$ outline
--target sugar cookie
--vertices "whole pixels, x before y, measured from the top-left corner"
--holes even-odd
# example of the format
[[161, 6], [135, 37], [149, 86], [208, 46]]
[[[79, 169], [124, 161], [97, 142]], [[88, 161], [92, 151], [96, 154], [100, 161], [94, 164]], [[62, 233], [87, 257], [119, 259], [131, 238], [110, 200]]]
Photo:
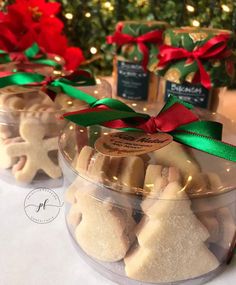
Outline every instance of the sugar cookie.
[[149, 193], [146, 193], [144, 200], [141, 204], [141, 207], [144, 212], [152, 205], [161, 194], [162, 192], [168, 184], [168, 183], [176, 181], [180, 182], [181, 180], [179, 172], [175, 167], [164, 167], [160, 165], [150, 165], [147, 167], [144, 184], [144, 189]]
[[141, 188], [143, 187], [144, 177], [144, 164], [143, 160], [139, 157], [135, 156], [131, 156], [123, 158], [122, 159], [119, 173], [118, 174], [119, 183], [127, 187], [127, 190], [132, 192], [136, 190], [131, 189], [134, 188]]
[[84, 146], [81, 150], [78, 156], [76, 163], [76, 171], [86, 173], [87, 177], [88, 176], [96, 181], [103, 182], [114, 187], [118, 190], [119, 188], [124, 191], [133, 192], [135, 188], [142, 188], [144, 179], [144, 163], [141, 157], [136, 156], [132, 156], [123, 158], [109, 157], [95, 151], [92, 147], [88, 146]]
[[173, 282], [193, 278], [209, 272], [217, 268], [219, 263], [215, 256], [210, 252], [204, 243], [210, 235], [206, 229], [194, 215], [190, 207], [190, 201], [178, 182], [170, 182], [162, 193], [159, 199], [150, 207], [146, 213], [147, 215], [141, 222], [142, 227], [139, 226], [139, 230], [137, 233], [138, 247], [134, 248], [124, 259], [125, 265], [125, 270], [128, 277], [141, 281], [158, 283], [165, 282]]
[[18, 143], [23, 141], [21, 137], [17, 137], [15, 138], [11, 138], [4, 140], [0, 140], [0, 168], [7, 169], [7, 168], [11, 168], [16, 162], [17, 164], [18, 158], [16, 157], [14, 157], [7, 154], [7, 150], [10, 145], [13, 144]]
[[85, 189], [88, 191], [77, 191], [76, 193], [78, 209], [79, 209], [82, 217], [75, 230], [75, 237], [77, 242], [86, 253], [92, 257], [102, 261], [111, 262], [122, 260], [126, 254], [131, 244], [130, 236], [128, 235], [127, 222], [126, 218], [120, 210], [113, 205], [114, 203], [111, 198], [108, 197], [101, 201], [95, 197], [97, 193], [100, 189], [91, 189], [91, 184], [89, 189]]
[[75, 192], [79, 189], [80, 177], [77, 177], [74, 181], [68, 188], [65, 192], [64, 197], [65, 201], [68, 203], [72, 204], [76, 202], [75, 196]]
[[154, 155], [157, 163], [166, 166], [173, 166], [180, 170], [181, 173], [185, 179], [184, 184], [186, 184], [186, 189], [191, 192], [200, 189], [205, 189], [207, 182], [205, 181], [205, 177], [200, 174], [201, 170], [197, 162], [188, 152], [182, 145], [173, 141], [173, 142], [166, 146], [154, 152]]
[[92, 147], [88, 146], [84, 146], [81, 150], [77, 158], [75, 168], [78, 172], [84, 172], [88, 170], [88, 167], [91, 159], [95, 153], [95, 151]]
[[218, 209], [218, 211], [216, 213], [216, 217], [219, 223], [220, 227], [220, 240], [218, 244], [225, 249], [227, 249], [227, 251], [230, 247], [236, 232], [236, 224], [229, 209], [226, 207], [225, 207]]
[[67, 221], [69, 225], [75, 228], [80, 222], [81, 220], [82, 215], [81, 215], [80, 211], [80, 207], [79, 203], [74, 203], [71, 207], [67, 216]]
[[27, 119], [21, 122], [20, 129], [20, 135], [24, 141], [22, 142], [12, 143], [6, 147], [6, 154], [12, 157], [17, 157], [26, 156], [26, 162], [24, 166], [21, 170], [15, 172], [15, 176], [16, 180], [20, 182], [27, 183], [31, 182], [34, 177], [39, 170], [43, 170], [49, 177], [54, 178], [59, 178], [61, 175], [61, 170], [59, 166], [53, 163], [51, 159], [48, 154], [51, 151], [58, 150], [57, 137], [48, 139], [44, 139], [45, 133], [45, 129], [37, 119], [31, 118], [32, 119]]

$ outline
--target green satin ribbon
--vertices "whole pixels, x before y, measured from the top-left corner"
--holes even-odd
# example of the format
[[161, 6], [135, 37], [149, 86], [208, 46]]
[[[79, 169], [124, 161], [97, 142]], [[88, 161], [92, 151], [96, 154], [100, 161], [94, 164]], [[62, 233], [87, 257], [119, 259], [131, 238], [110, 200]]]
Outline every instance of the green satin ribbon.
[[20, 72], [18, 73], [13, 73], [13, 74], [8, 76], [0, 77], [0, 88], [2, 88], [13, 85], [28, 85], [36, 83], [41, 83], [47, 78], [43, 75], [35, 73]]
[[[222, 135], [222, 124], [217, 122], [209, 121], [197, 121], [183, 125], [173, 131], [169, 132], [173, 137], [174, 140], [183, 144], [224, 159], [236, 162], [236, 146], [225, 143], [221, 141]], [[78, 113], [74, 112], [68, 113], [64, 115], [65, 118], [81, 126], [89, 126], [108, 122], [119, 119], [128, 120], [139, 117], [147, 119], [151, 117], [146, 114], [138, 113], [127, 106], [122, 110], [123, 103], [121, 104], [113, 101], [116, 99], [106, 99], [106, 106], [113, 106], [114, 110], [105, 110], [97, 112]], [[193, 106], [178, 99], [172, 96], [171, 95], [161, 112], [163, 112], [177, 102], [185, 105], [188, 109], [192, 109]], [[132, 128], [122, 128], [118, 130], [126, 131], [143, 131], [134, 127]], [[104, 105], [104, 101], [98, 99], [93, 106]], [[119, 107], [119, 109], [115, 107]]]
[[22, 72], [17, 72], [19, 73], [14, 73], [8, 76], [0, 77], [0, 88], [2, 88], [13, 85], [19, 85], [23, 86], [27, 85], [44, 86], [50, 90], [56, 93], [62, 92], [75, 99], [84, 101], [91, 106], [96, 103], [97, 99], [90, 95], [84, 92], [73, 87], [74, 86], [87, 86], [95, 84], [95, 80], [92, 75], [91, 77], [81, 76], [78, 75], [74, 77], [75, 81], [69, 80], [63, 77], [52, 79], [40, 74], [36, 73]]
[[11, 61], [9, 56], [8, 53], [3, 50], [0, 50], [0, 64], [2, 64], [7, 63]]
[[[51, 59], [48, 59], [46, 54], [41, 52], [39, 46], [36, 44], [38, 43], [33, 43], [30, 47], [26, 49], [23, 53], [28, 60], [29, 62], [37, 64], [50, 66], [56, 68], [54, 69], [61, 70], [62, 68], [62, 66], [57, 62]], [[9, 53], [3, 50], [0, 50], [0, 64], [2, 64], [12, 62], [12, 60]]]
[[[104, 98], [99, 100], [84, 92], [73, 87], [74, 86], [82, 86], [77, 83], [64, 78], [59, 78], [47, 81], [46, 77], [42, 75], [34, 73], [16, 73], [8, 76], [0, 78], [0, 88], [12, 85], [44, 85], [55, 92], [63, 92], [73, 98], [86, 102], [91, 107], [97, 107], [103, 104], [112, 110], [103, 110], [98, 113], [94, 112], [90, 112], [81, 114], [75, 114], [67, 115], [66, 118], [80, 125], [85, 126], [100, 124], [110, 121], [120, 119], [124, 119], [131, 123], [135, 122], [135, 118], [141, 117], [139, 118], [149, 119], [150, 115], [135, 112], [135, 111], [124, 103], [118, 100], [110, 98]], [[236, 147], [221, 141], [222, 133], [222, 126], [220, 123], [209, 121], [198, 121], [184, 125], [171, 132], [170, 133], [176, 141], [194, 148], [222, 158], [236, 162]], [[177, 102], [182, 104], [190, 110], [194, 107], [172, 96], [171, 95], [161, 112], [163, 112]], [[141, 130], [136, 128], [134, 123], [134, 127], [122, 129], [125, 131], [139, 131]]]

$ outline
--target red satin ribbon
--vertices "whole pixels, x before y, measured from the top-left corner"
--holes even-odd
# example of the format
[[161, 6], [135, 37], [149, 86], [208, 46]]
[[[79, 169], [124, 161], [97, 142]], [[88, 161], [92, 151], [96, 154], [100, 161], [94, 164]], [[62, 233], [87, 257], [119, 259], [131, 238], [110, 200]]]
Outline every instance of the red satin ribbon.
[[108, 44], [112, 44], [114, 43], [119, 47], [123, 45], [132, 43], [137, 44], [139, 48], [143, 55], [142, 65], [145, 71], [147, 66], [149, 57], [149, 50], [147, 46], [146, 47], [146, 43], [158, 44], [162, 39], [162, 31], [154, 30], [140, 36], [136, 37], [126, 34], [123, 33], [119, 30], [117, 30], [113, 35], [109, 36], [107, 36], [107, 42]]
[[23, 52], [11, 52], [10, 55], [11, 60], [14, 61], [22, 63], [30, 62], [29, 61]]
[[[102, 124], [106, 127], [115, 129], [130, 128], [134, 127], [143, 130], [148, 133], [156, 133], [157, 131], [162, 132], [171, 132], [179, 127], [192, 122], [199, 120], [197, 116], [183, 105], [179, 103], [176, 103], [166, 110], [161, 112], [155, 117], [150, 117], [147, 121], [143, 118], [138, 117], [131, 119], [127, 120], [120, 119], [106, 122]], [[72, 112], [64, 114], [63, 116], [75, 114], [81, 114], [94, 112], [98, 112], [98, 117], [100, 112], [106, 110], [111, 110], [110, 108], [104, 105], [101, 105], [96, 107], [84, 109], [79, 111]]]
[[[189, 51], [183, 48], [174, 47], [166, 45], [160, 46], [160, 51], [158, 57], [159, 61], [158, 66], [161, 69], [173, 61], [186, 58], [187, 59], [192, 59], [196, 61], [199, 69], [200, 83], [206, 88], [211, 88], [211, 80], [209, 75], [202, 64], [202, 60], [217, 59], [223, 59], [229, 57], [232, 53], [227, 47], [227, 43], [229, 39], [229, 34], [220, 34], [207, 41], [203, 46], [199, 47], [192, 51]], [[198, 81], [196, 76], [194, 82]]]
[[151, 117], [148, 121], [138, 127], [144, 130], [149, 133], [154, 133], [158, 131], [165, 132], [170, 132], [176, 129], [181, 126], [198, 120], [198, 118], [193, 112], [188, 109], [183, 105], [179, 103], [175, 103], [175, 104], [166, 110], [160, 113], [155, 117]]

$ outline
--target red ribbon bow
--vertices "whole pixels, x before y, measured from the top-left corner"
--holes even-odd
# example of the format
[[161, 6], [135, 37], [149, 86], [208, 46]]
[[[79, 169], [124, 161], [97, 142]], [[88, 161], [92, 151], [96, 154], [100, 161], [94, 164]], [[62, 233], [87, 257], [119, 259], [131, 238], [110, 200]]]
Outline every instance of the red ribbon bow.
[[122, 33], [121, 30], [122, 27], [119, 27], [119, 28], [113, 35], [107, 36], [107, 42], [108, 44], [112, 44], [114, 43], [119, 47], [123, 45], [132, 43], [137, 44], [139, 48], [143, 55], [142, 65], [144, 70], [146, 70], [148, 62], [149, 56], [149, 50], [147, 46], [146, 47], [146, 43], [159, 44], [162, 39], [162, 31], [158, 30], [151, 31], [147, 33], [137, 37]]
[[155, 133], [158, 131], [165, 132], [169, 132], [173, 131], [179, 127], [192, 122], [197, 121], [199, 120], [197, 116], [183, 105], [179, 103], [176, 103], [166, 110], [160, 113], [155, 117], [152, 117], [147, 121], [143, 124], [139, 125], [139, 128], [143, 129], [146, 132], [151, 133]]
[[211, 86], [211, 80], [209, 75], [205, 69], [203, 65], [202, 60], [217, 59], [223, 59], [229, 57], [232, 53], [227, 47], [227, 42], [229, 39], [229, 34], [221, 34], [214, 37], [209, 40], [202, 46], [197, 48], [192, 51], [189, 51], [183, 48], [174, 47], [166, 45], [160, 46], [160, 51], [158, 57], [159, 61], [158, 66], [161, 69], [173, 61], [186, 58], [187, 59], [192, 59], [196, 61], [199, 69], [199, 73], [195, 75], [193, 82], [199, 82], [198, 75], [200, 75], [200, 82], [205, 88], [209, 89]]
[[[105, 122], [102, 124], [106, 127], [115, 129], [130, 128], [134, 127], [143, 130], [147, 133], [156, 133], [157, 131], [162, 132], [170, 132], [175, 130], [179, 127], [192, 122], [200, 120], [192, 111], [191, 111], [183, 105], [179, 103], [176, 103], [167, 109], [161, 112], [155, 117], [151, 117], [147, 120], [139, 117], [134, 118], [134, 121], [128, 123], [126, 120], [120, 119]], [[78, 111], [67, 113], [63, 115], [65, 116], [69, 114], [81, 114], [85, 113], [98, 112], [98, 117], [100, 112], [106, 110], [112, 110], [108, 106], [104, 105], [99, 105], [99, 106]]]

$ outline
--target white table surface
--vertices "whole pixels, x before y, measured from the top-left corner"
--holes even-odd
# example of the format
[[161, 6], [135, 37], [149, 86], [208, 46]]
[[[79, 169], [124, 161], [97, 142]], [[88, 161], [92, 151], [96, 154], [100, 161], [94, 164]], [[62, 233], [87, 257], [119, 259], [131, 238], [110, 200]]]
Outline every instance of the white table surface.
[[[32, 189], [12, 186], [0, 180], [0, 285], [98, 285], [115, 285], [115, 283], [108, 281], [88, 266], [78, 255], [73, 246], [66, 228], [64, 218], [64, 208], [62, 208], [57, 218], [49, 224], [37, 224], [28, 219], [24, 211], [24, 200], [26, 196]], [[228, 267], [226, 271], [209, 283], [209, 285], [236, 285], [236, 257]], [[57, 189], [56, 191], [62, 201], [63, 200], [62, 189]]]

